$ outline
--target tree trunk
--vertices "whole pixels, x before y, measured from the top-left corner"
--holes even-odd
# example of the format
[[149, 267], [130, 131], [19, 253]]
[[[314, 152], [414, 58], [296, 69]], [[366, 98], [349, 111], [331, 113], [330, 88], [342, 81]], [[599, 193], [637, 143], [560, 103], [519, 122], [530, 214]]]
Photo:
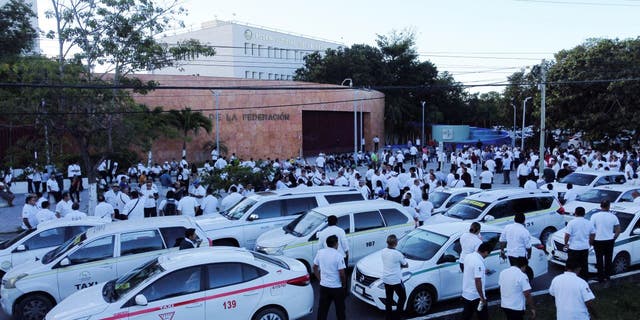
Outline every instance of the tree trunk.
[[[75, 140], [79, 141], [81, 157], [83, 161], [87, 173], [87, 177], [89, 185], [88, 192], [89, 202], [87, 210], [87, 214], [90, 216], [94, 216], [95, 212], [95, 208], [97, 204], [97, 186], [95, 164], [91, 160], [89, 152], [89, 147], [87, 141], [85, 137], [79, 137]], [[102, 161], [101, 159], [98, 163]]]

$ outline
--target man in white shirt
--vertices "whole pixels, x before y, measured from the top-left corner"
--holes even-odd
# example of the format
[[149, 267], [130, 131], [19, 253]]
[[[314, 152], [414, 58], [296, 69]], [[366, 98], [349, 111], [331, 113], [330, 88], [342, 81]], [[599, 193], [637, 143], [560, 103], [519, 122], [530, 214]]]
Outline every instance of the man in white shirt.
[[218, 210], [218, 200], [213, 194], [213, 189], [209, 187], [206, 191], [207, 194], [205, 198], [203, 199], [201, 209], [202, 207], [203, 215], [211, 215], [217, 212]]
[[65, 216], [64, 219], [72, 221], [81, 220], [86, 218], [87, 214], [78, 210], [80, 206], [79, 203], [75, 202], [74, 204], [73, 202], [71, 209], [73, 210]]
[[152, 179], [146, 179], [145, 185], [140, 188], [140, 194], [141, 199], [144, 203], [144, 216], [145, 218], [149, 217], [153, 217], [157, 216], [157, 207], [156, 202], [159, 196], [157, 187], [153, 183]]
[[387, 180], [387, 184], [389, 200], [399, 203], [400, 203], [401, 199], [401, 196], [400, 183], [397, 177], [398, 173], [395, 171], [391, 171], [391, 177]]
[[480, 245], [477, 251], [469, 254], [465, 258], [465, 264], [462, 282], [462, 296], [464, 306], [462, 316], [463, 320], [471, 320], [476, 312], [479, 320], [489, 320], [485, 290], [487, 270], [484, 263], [484, 259], [488, 256], [492, 249], [492, 244], [485, 242]]
[[144, 219], [144, 199], [141, 199], [138, 192], [134, 190], [130, 194], [130, 199], [125, 205], [120, 213], [121, 217], [125, 220], [139, 220]]
[[595, 235], [593, 245], [596, 257], [596, 265], [598, 272], [598, 278], [600, 282], [608, 281], [612, 271], [612, 256], [614, 243], [620, 233], [620, 224], [618, 219], [610, 210], [610, 204], [609, 200], [602, 200], [600, 207], [601, 211], [592, 215], [590, 219], [594, 226], [595, 230]]
[[492, 189], [491, 188], [493, 177], [493, 173], [485, 166], [483, 166], [482, 170], [483, 170], [480, 175], [480, 188], [484, 190]]
[[[42, 209], [39, 210], [36, 214], [37, 223], [36, 225], [46, 221], [58, 219], [53, 211], [49, 210], [50, 205], [48, 201], [44, 201], [42, 204]], [[35, 228], [36, 226], [31, 225]]]
[[[381, 249], [381, 256], [383, 268], [382, 279], [385, 289], [385, 296], [386, 300], [385, 305], [385, 320], [400, 319], [403, 312], [406, 299], [406, 291], [402, 282], [402, 268], [408, 268], [408, 263], [402, 253], [396, 249], [397, 243], [398, 241], [396, 236], [394, 234], [387, 236], [387, 248]], [[396, 309], [395, 316], [392, 310], [394, 303], [394, 293], [398, 296], [398, 300], [396, 303]]]
[[114, 215], [114, 209], [112, 205], [106, 202], [104, 195], [98, 195], [97, 199], [98, 203], [95, 208], [94, 213], [95, 217], [99, 218], [105, 222], [109, 222], [113, 221]]
[[429, 198], [428, 193], [422, 193], [422, 200], [418, 203], [416, 209], [415, 207], [416, 212], [414, 215], [414, 219], [416, 223], [416, 228], [425, 224], [429, 219], [432, 215], [434, 207], [432, 203], [428, 200]]
[[[200, 209], [204, 208], [203, 207], [203, 201], [206, 195], [207, 194], [205, 189], [201, 184], [199, 179], [197, 179], [193, 182], [192, 187], [189, 191], [190, 194], [195, 198], [198, 203]], [[203, 213], [200, 212], [198, 215]]]
[[577, 260], [581, 269], [579, 276], [586, 281], [588, 278], [588, 256], [590, 245], [593, 241], [595, 237], [595, 229], [593, 224], [591, 221], [584, 218], [585, 214], [585, 210], [582, 206], [575, 209], [575, 218], [569, 221], [565, 229], [564, 242], [564, 246], [563, 250], [568, 253], [568, 260]]
[[[508, 257], [510, 265], [512, 266], [516, 265], [516, 260], [524, 260], [526, 264], [531, 254], [530, 232], [524, 227], [525, 217], [524, 213], [516, 213], [514, 217], [514, 223], [507, 225], [504, 229], [500, 236], [501, 256], [504, 257], [506, 247], [506, 256]], [[530, 275], [528, 269], [526, 274]]]
[[596, 318], [595, 310], [592, 305], [595, 297], [586, 281], [577, 276], [580, 268], [577, 261], [573, 260], [568, 260], [566, 264], [566, 271], [562, 274], [557, 276], [553, 279], [549, 288], [549, 294], [555, 298], [556, 312], [556, 319], [590, 319], [590, 314]]
[[334, 215], [330, 215], [327, 219], [327, 224], [328, 226], [324, 229], [317, 233], [318, 241], [322, 246], [326, 248], [326, 239], [334, 234], [338, 239], [338, 247], [337, 249], [343, 257], [345, 261], [345, 265], [348, 265], [349, 244], [348, 243], [345, 232], [343, 229], [337, 226], [338, 218]]
[[463, 273], [464, 269], [464, 261], [465, 257], [469, 254], [477, 251], [482, 242], [480, 235], [481, 225], [477, 222], [473, 222], [470, 226], [469, 231], [462, 234], [460, 238], [461, 251], [459, 261], [460, 265], [460, 269]]
[[71, 200], [70, 195], [68, 192], [63, 192], [62, 195], [62, 200], [57, 203], [55, 209], [55, 214], [57, 218], [64, 218], [66, 215], [72, 211], [72, 207], [73, 201]]
[[196, 216], [196, 212], [199, 207], [199, 206], [195, 198], [189, 195], [186, 195], [182, 197], [178, 203], [178, 214], [181, 215], [187, 216], [194, 217]]
[[46, 200], [49, 200], [52, 195], [53, 197], [56, 202], [60, 201], [60, 188], [57, 181], [55, 179], [55, 175], [53, 174], [52, 173], [46, 183], [48, 194], [48, 198], [50, 198]]
[[220, 201], [220, 211], [228, 210], [229, 209], [241, 200], [242, 200], [243, 196], [239, 193], [237, 191], [237, 187], [233, 186], [229, 189], [230, 193]]
[[22, 217], [22, 229], [25, 230], [35, 229], [37, 225], [37, 221], [36, 214], [38, 211], [38, 207], [36, 206], [37, 196], [32, 194], [27, 194], [26, 202], [22, 210], [21, 219]]
[[120, 191], [120, 185], [116, 182], [112, 184], [112, 188], [104, 194], [106, 202], [110, 204], [113, 207], [115, 214], [121, 213], [123, 210], [126, 203], [131, 199], [128, 195]]
[[577, 197], [577, 192], [574, 188], [572, 183], [567, 183], [567, 190], [564, 195], [563, 199], [564, 203], [562, 204], [565, 204], [576, 199]]
[[318, 310], [317, 320], [326, 320], [331, 303], [335, 303], [336, 316], [338, 320], [345, 320], [345, 301], [347, 288], [345, 268], [346, 269], [343, 257], [338, 250], [338, 236], [332, 235], [327, 238], [325, 243], [327, 247], [319, 250], [314, 259], [313, 271], [315, 276], [319, 279], [320, 284]]
[[531, 319], [535, 319], [536, 315], [535, 306], [532, 299], [531, 292], [531, 288], [528, 277], [524, 272], [527, 266], [524, 261], [520, 260], [515, 265], [504, 270], [500, 273], [498, 282], [500, 287], [501, 303], [501, 307], [505, 315], [507, 320], [523, 320], [526, 308], [525, 301], [529, 306], [531, 314]]

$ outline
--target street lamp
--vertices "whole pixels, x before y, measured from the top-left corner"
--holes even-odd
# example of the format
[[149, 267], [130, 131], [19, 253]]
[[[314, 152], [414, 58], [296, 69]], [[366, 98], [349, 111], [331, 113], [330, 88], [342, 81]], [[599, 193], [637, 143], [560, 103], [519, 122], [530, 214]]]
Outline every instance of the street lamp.
[[422, 109], [422, 123], [421, 138], [420, 145], [423, 146], [425, 145], [425, 107], [426, 101], [421, 101]]
[[515, 100], [512, 100], [513, 114], [513, 122], [512, 141], [512, 149], [516, 148], [515, 147], [516, 135], [516, 107]]
[[[357, 159], [357, 156], [358, 136], [357, 115], [357, 95], [358, 91], [354, 90], [353, 108], [354, 120], [354, 152], [353, 154], [354, 162], [357, 168], [358, 157]], [[342, 81], [341, 85], [344, 86], [346, 81], [347, 82], [349, 83], [349, 87], [352, 88], [353, 86], [353, 81], [351, 78], [347, 78]]]
[[212, 95], [213, 94], [215, 102], [215, 124], [216, 138], [216, 142], [215, 147], [218, 153], [218, 155], [221, 155], [220, 149], [219, 136], [219, 92], [217, 91], [211, 90]]
[[521, 152], [524, 152], [524, 138], [525, 120], [526, 104], [528, 100], [532, 99], [532, 97], [526, 97], [523, 102], [523, 118], [522, 122], [521, 141]]

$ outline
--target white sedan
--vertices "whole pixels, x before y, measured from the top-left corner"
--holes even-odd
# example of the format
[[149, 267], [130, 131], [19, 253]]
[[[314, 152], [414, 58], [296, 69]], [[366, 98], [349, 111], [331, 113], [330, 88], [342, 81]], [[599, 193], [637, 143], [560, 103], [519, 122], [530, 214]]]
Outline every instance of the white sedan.
[[117, 279], [76, 292], [64, 300], [47, 314], [46, 320], [99, 319], [134, 319], [138, 320], [179, 319], [197, 320], [212, 319], [263, 319], [275, 320], [296, 319], [310, 314], [313, 307], [313, 292], [306, 269], [302, 263], [285, 257], [275, 258], [242, 249], [226, 247], [190, 249], [167, 254], [151, 260]]
[[[470, 222], [456, 222], [443, 224], [426, 225], [414, 230], [399, 241], [397, 249], [405, 255], [409, 265], [408, 269], [403, 269], [403, 281], [408, 297], [406, 309], [419, 315], [426, 315], [436, 302], [460, 297], [462, 289], [462, 275], [458, 261], [461, 249], [459, 241], [460, 236], [469, 229]], [[381, 310], [385, 309], [385, 292], [384, 285], [381, 279], [382, 273], [381, 250], [360, 260], [352, 274], [351, 285], [351, 292], [359, 299]], [[483, 224], [481, 228], [482, 241], [495, 243], [495, 248], [485, 260], [486, 269], [496, 271], [486, 276], [486, 289], [498, 288], [498, 276], [501, 271], [509, 267], [508, 261], [500, 258], [499, 253], [499, 237], [503, 228]], [[548, 266], [546, 256], [539, 241], [532, 237], [530, 242], [534, 245], [529, 263], [535, 277], [546, 273]]]
[[[630, 266], [640, 263], [640, 205], [635, 203], [619, 203], [611, 206], [610, 210], [615, 214], [620, 223], [621, 233], [614, 243], [613, 256], [613, 274], [626, 272]], [[564, 266], [567, 259], [567, 253], [563, 251], [564, 243], [565, 227], [552, 235], [546, 245], [549, 256], [549, 261], [555, 264]], [[592, 273], [597, 272], [595, 261], [595, 251], [590, 247], [588, 261], [588, 271]], [[588, 212], [585, 216], [588, 220], [595, 213], [601, 210], [595, 209]]]

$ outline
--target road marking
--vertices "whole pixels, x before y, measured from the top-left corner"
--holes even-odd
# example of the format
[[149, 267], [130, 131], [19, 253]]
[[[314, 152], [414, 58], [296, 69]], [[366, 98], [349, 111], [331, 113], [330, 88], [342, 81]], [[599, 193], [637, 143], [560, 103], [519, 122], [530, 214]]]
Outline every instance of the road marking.
[[[430, 314], [423, 317], [419, 317], [408, 319], [406, 320], [411, 320], [436, 319], [442, 317], [449, 316], [463, 312], [463, 308], [452, 309], [443, 311], [436, 313]], [[611, 279], [616, 279], [638, 274], [640, 273], [640, 270], [634, 270], [636, 271], [631, 271], [624, 273], [611, 276]], [[532, 292], [532, 296], [536, 296], [548, 294], [548, 289]], [[488, 305], [491, 306], [499, 305], [501, 300], [493, 300], [495, 301], [490, 301]], [[593, 280], [588, 281], [591, 284], [596, 283], [599, 281]]]

